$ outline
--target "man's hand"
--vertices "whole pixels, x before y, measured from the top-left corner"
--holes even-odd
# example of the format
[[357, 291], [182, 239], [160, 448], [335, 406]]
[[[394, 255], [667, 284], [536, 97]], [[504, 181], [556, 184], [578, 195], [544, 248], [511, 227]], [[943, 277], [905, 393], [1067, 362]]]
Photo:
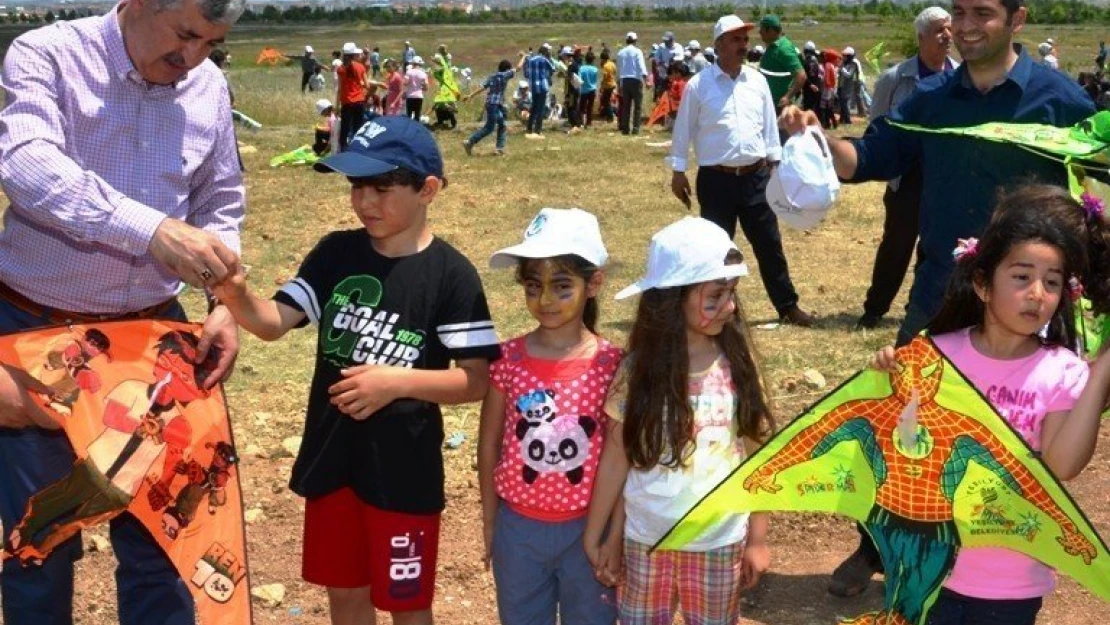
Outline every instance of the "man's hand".
[[802, 110], [798, 106], [790, 105], [784, 107], [779, 117], [779, 126], [792, 136], [804, 131], [808, 127], [821, 124], [815, 112]]
[[202, 288], [207, 284], [215, 284], [238, 270], [239, 259], [235, 252], [222, 243], [214, 234], [195, 227], [177, 219], [167, 218], [160, 223], [149, 246], [150, 253], [183, 281], [197, 288]]
[[408, 373], [405, 369], [388, 366], [366, 364], [341, 370], [344, 379], [329, 387], [330, 402], [345, 414], [359, 421], [364, 420], [393, 401], [406, 395], [400, 390], [399, 380]]
[[32, 392], [48, 397], [52, 393], [49, 388], [21, 369], [3, 364], [0, 368], [0, 427], [13, 428], [38, 427], [49, 429], [60, 429], [60, 424], [37, 404], [31, 396]]
[[671, 187], [672, 193], [686, 206], [687, 210], [691, 210], [691, 196], [692, 190], [685, 172], [676, 171], [672, 173]]
[[[195, 365], [205, 364], [204, 368], [207, 372], [202, 379], [198, 378], [197, 382], [203, 389], [208, 389], [225, 380], [231, 375], [239, 350], [239, 330], [234, 318], [225, 305], [215, 307], [205, 320], [198, 345]], [[205, 362], [211, 358], [215, 362]]]
[[787, 95], [782, 96], [778, 102], [777, 107], [781, 109], [785, 109], [785, 108], [793, 105], [793, 97], [789, 94], [785, 94]]

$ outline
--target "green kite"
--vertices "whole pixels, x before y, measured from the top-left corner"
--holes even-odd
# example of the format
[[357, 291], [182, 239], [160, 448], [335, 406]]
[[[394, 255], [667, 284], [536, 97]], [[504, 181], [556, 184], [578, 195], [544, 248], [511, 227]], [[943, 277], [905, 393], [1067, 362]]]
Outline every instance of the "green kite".
[[785, 427], [689, 511], [654, 548], [679, 549], [729, 514], [744, 511], [804, 511], [843, 514], [862, 523], [879, 549], [886, 574], [884, 609], [849, 622], [863, 624], [923, 625], [961, 547], [1005, 547], [1031, 556], [1067, 575], [1104, 600], [1110, 600], [1110, 555], [1104, 542], [1069, 495], [1018, 434], [925, 335], [897, 351], [902, 370], [894, 375], [868, 369], [854, 376]]

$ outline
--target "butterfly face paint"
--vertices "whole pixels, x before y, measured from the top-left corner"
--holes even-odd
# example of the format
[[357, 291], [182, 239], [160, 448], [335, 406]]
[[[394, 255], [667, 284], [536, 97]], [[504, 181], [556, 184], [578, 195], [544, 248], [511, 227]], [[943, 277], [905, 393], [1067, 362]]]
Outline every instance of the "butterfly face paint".
[[522, 277], [527, 306], [533, 317], [546, 329], [556, 329], [572, 323], [580, 323], [589, 294], [586, 280], [549, 259], [529, 260]]
[[726, 323], [734, 317], [737, 307], [735, 288], [739, 279], [725, 280], [698, 284], [689, 291], [683, 306], [688, 329], [693, 332], [707, 336], [715, 336], [720, 333]]

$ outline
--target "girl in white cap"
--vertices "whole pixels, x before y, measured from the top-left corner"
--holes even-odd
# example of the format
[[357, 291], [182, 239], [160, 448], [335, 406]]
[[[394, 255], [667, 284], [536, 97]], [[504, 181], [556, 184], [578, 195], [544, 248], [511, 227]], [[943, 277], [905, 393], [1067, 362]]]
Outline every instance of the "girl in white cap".
[[754, 586], [769, 564], [766, 516], [758, 513], [728, 515], [680, 551], [649, 551], [681, 517], [760, 445], [773, 429], [769, 403], [735, 289], [740, 276], [748, 274], [740, 253], [722, 228], [705, 219], [688, 217], [663, 229], [652, 238], [645, 277], [616, 295], [618, 299], [641, 293], [625, 362], [604, 409], [614, 423], [602, 457], [584, 541], [593, 545], [624, 494], [624, 587], [617, 606], [621, 625], [650, 625], [672, 622], [677, 596], [686, 623], [729, 625], [738, 622], [741, 591]]
[[527, 228], [523, 243], [496, 252], [489, 261], [492, 268], [515, 268], [518, 282], [524, 286], [524, 302], [538, 325], [528, 333], [502, 344], [502, 358], [491, 365], [489, 390], [482, 406], [478, 462], [485, 545], [484, 562], [493, 568], [500, 620], [505, 625], [560, 622], [565, 625], [613, 625], [617, 614], [613, 590], [601, 584], [588, 557], [611, 562], [614, 572], [619, 571], [621, 532], [582, 545], [586, 516], [609, 423], [602, 409], [623, 352], [596, 334], [597, 296], [603, 281], [602, 269], [608, 257], [595, 216], [582, 210], [543, 208]]

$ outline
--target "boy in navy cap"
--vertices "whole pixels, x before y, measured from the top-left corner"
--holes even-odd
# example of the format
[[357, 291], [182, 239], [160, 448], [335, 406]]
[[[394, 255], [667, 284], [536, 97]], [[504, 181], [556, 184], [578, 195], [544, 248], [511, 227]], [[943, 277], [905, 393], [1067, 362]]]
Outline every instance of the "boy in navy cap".
[[317, 171], [343, 173], [351, 182], [351, 206], [364, 228], [330, 233], [307, 255], [297, 274], [268, 301], [250, 293], [240, 273], [214, 289], [245, 329], [265, 340], [275, 340], [291, 329], [311, 323], [318, 326], [318, 346], [303, 441], [292, 471], [291, 489], [306, 498], [302, 576], [307, 581], [327, 587], [333, 622], [373, 622], [374, 608], [391, 612], [395, 623], [431, 623], [440, 515], [445, 503], [442, 446], [444, 433], [440, 405], [476, 401], [486, 394], [489, 362], [499, 356], [499, 346], [478, 274], [466, 257], [429, 231], [427, 210], [445, 184], [442, 156], [432, 135], [418, 122], [402, 116], [383, 116], [363, 125], [352, 138], [347, 150], [316, 163]]

